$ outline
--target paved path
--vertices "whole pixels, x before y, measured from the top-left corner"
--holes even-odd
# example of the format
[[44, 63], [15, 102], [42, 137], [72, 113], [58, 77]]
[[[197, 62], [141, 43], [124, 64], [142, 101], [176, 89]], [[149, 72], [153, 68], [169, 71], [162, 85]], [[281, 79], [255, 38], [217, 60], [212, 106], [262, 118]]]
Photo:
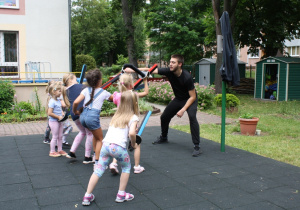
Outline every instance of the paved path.
[[[33, 122], [0, 124], [0, 136], [4, 136], [25, 135], [40, 134], [44, 134], [47, 124], [47, 120], [41, 121]], [[197, 117], [199, 124], [204, 124], [213, 123], [220, 124], [222, 119], [218, 116], [212, 115], [202, 112], [197, 111]], [[165, 106], [159, 105], [154, 105], [162, 111], [160, 113], [151, 115], [147, 124], [147, 126], [160, 126], [160, 116]], [[175, 116], [171, 121], [170, 125], [189, 125], [189, 120], [186, 112], [183, 117], [179, 118]], [[101, 117], [100, 122], [103, 129], [104, 130], [108, 129], [109, 124], [112, 117]], [[73, 126], [73, 132], [79, 132], [76, 126], [71, 119], [70, 122]], [[226, 123], [234, 122], [234, 119], [227, 118]], [[140, 119], [143, 119], [144, 115], [141, 115]]]

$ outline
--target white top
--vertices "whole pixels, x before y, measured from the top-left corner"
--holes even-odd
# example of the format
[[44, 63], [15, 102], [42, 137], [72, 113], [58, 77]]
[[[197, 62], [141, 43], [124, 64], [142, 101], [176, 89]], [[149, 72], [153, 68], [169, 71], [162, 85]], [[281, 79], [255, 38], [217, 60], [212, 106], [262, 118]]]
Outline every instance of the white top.
[[112, 143], [119, 145], [124, 148], [126, 148], [127, 138], [128, 140], [129, 129], [132, 123], [139, 120], [138, 116], [134, 115], [133, 115], [128, 125], [124, 128], [116, 128], [112, 126], [109, 126], [108, 130], [104, 139], [103, 138], [103, 142]]
[[[101, 111], [101, 108], [103, 104], [104, 100], [108, 100], [111, 95], [111, 93], [110, 93], [105, 90], [103, 90], [103, 92], [95, 99], [94, 97], [92, 108], [96, 109]], [[86, 88], [82, 90], [81, 94], [83, 94], [85, 98], [84, 100], [84, 104], [86, 104], [90, 99], [91, 98], [90, 95], [88, 88]], [[96, 88], [94, 94], [94, 96], [102, 89], [100, 88]]]

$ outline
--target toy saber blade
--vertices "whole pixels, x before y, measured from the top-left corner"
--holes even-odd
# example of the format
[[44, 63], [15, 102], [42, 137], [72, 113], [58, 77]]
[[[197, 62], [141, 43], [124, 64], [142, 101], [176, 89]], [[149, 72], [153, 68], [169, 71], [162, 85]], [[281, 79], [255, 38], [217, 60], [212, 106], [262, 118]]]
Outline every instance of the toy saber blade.
[[[138, 145], [141, 144], [142, 140], [141, 136], [144, 129], [149, 119], [151, 114], [152, 114], [152, 111], [149, 110], [145, 115], [144, 119], [143, 119], [141, 124], [138, 129], [138, 134], [136, 134], [136, 142]], [[132, 146], [131, 147], [131, 143], [130, 141], [128, 147], [129, 151], [133, 151], [134, 150]]]
[[131, 68], [137, 73], [143, 77], [145, 76], [145, 74], [137, 68], [134, 66], [130, 64], [124, 64], [124, 65], [120, 73], [119, 73], [113, 78], [101, 86], [102, 89], [106, 89], [111, 85], [118, 80], [120, 76], [125, 72], [122, 70], [128, 67]]
[[144, 77], [147, 76], [151, 74], [157, 67], [157, 64], [154, 64], [148, 71], [146, 75], [143, 73], [144, 76], [143, 77], [143, 78], [138, 79], [135, 83], [134, 85], [134, 89], [138, 89], [137, 88], [142, 82]]
[[83, 65], [80, 77], [79, 82], [79, 84], [82, 84], [85, 76], [85, 71], [86, 73], [87, 68], [86, 64], [83, 64]]

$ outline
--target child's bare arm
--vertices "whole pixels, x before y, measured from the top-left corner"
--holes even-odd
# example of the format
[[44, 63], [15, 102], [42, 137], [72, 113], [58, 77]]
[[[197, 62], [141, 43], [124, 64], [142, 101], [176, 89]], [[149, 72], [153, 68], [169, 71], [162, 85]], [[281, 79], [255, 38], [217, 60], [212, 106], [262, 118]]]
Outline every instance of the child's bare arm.
[[138, 95], [140, 98], [147, 96], [149, 92], [148, 81], [146, 76], [143, 80], [144, 82], [144, 92], [139, 92]]
[[78, 110], [77, 109], [77, 108], [79, 104], [83, 99], [84, 101], [85, 96], [82, 94], [80, 94], [75, 100], [73, 103], [73, 109], [72, 110], [75, 115], [79, 115], [82, 113]]
[[132, 123], [129, 130], [129, 137], [131, 141], [131, 144], [134, 149], [136, 148], [136, 133], [137, 121], [136, 121], [132, 122]]

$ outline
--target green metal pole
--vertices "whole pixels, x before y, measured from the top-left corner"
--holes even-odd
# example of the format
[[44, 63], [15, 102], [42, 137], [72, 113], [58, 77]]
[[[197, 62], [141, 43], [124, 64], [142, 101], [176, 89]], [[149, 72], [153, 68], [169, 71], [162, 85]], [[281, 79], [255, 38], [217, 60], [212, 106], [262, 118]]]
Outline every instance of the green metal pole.
[[222, 83], [222, 116], [221, 133], [221, 152], [225, 152], [225, 131], [226, 115], [226, 84], [223, 80]]

